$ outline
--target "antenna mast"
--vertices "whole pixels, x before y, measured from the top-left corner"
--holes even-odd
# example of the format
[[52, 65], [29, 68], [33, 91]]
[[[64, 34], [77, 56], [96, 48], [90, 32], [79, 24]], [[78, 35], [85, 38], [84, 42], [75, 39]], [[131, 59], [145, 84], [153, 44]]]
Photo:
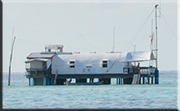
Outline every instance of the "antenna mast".
[[158, 45], [157, 32], [158, 27], [157, 26], [157, 10], [158, 4], [156, 4], [155, 7], [155, 22], [156, 36], [156, 67], [158, 70]]
[[115, 26], [113, 26], [113, 51], [111, 52], [114, 52], [114, 48], [115, 40]]
[[152, 52], [153, 48], [153, 42], [154, 38], [153, 27], [153, 20], [152, 18], [151, 27], [151, 34], [150, 38], [151, 36], [151, 42], [150, 49]]

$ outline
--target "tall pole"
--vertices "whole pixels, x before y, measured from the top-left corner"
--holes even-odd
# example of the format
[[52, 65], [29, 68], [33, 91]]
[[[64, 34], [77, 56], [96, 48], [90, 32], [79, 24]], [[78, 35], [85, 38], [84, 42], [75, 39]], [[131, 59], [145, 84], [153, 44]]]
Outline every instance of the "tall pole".
[[114, 53], [114, 49], [115, 39], [115, 25], [113, 28], [113, 51]]
[[151, 27], [151, 40], [150, 49], [152, 52], [153, 48], [153, 41], [154, 37], [152, 36], [154, 36], [153, 31], [153, 20], [152, 18]]
[[158, 45], [157, 32], [158, 29], [157, 24], [157, 8], [158, 4], [156, 4], [155, 7], [155, 23], [156, 29], [155, 27], [156, 31], [156, 67], [158, 70]]
[[[135, 49], [136, 45], [134, 45], [134, 53], [136, 50]], [[134, 65], [136, 65], [136, 62], [134, 62]]]
[[14, 44], [16, 37], [14, 37], [11, 49], [10, 61], [9, 66], [9, 73], [8, 82], [8, 86], [10, 86], [10, 82], [11, 70], [12, 57]]

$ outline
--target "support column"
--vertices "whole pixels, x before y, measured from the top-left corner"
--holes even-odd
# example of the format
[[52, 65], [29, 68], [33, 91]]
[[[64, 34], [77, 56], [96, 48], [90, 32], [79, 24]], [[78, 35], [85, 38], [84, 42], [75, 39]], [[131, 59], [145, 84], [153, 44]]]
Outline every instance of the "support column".
[[32, 79], [31, 84], [31, 86], [34, 86], [35, 84], [35, 78], [30, 78]]
[[29, 78], [29, 86], [31, 86], [31, 78]]
[[147, 77], [148, 83], [149, 85], [150, 83], [150, 77]]
[[140, 77], [139, 85], [140, 84], [142, 84], [142, 77]]
[[50, 78], [47, 78], [47, 85], [50, 85]]
[[159, 70], [156, 69], [155, 72], [155, 84], [159, 84]]
[[124, 79], [124, 84], [132, 84], [132, 79], [134, 78], [128, 78]]
[[116, 78], [116, 83], [118, 86], [118, 78]]
[[91, 78], [91, 83], [95, 82], [94, 81], [94, 78]]
[[43, 85], [46, 85], [46, 78], [44, 76], [43, 81]]
[[139, 77], [139, 84], [141, 84], [141, 77]]
[[145, 77], [143, 77], [143, 84], [145, 84]]
[[154, 77], [152, 75], [151, 80], [151, 84], [155, 84], [153, 82]]
[[124, 78], [122, 78], [122, 84], [124, 84]]
[[120, 78], [120, 84], [123, 84], [123, 78]]
[[91, 77], [90, 79], [89, 77], [89, 83], [93, 82], [92, 81]]

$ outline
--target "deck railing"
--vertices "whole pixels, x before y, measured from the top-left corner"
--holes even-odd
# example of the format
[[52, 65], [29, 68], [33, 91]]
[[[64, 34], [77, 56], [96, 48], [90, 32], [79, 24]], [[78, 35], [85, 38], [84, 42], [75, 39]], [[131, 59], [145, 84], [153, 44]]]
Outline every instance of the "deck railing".
[[26, 75], [31, 75], [36, 74], [34, 75], [41, 74], [46, 74], [47, 70], [43, 68], [26, 68]]
[[143, 74], [155, 74], [155, 70], [157, 70], [153, 67], [151, 68], [149, 67], [140, 67], [140, 73]]

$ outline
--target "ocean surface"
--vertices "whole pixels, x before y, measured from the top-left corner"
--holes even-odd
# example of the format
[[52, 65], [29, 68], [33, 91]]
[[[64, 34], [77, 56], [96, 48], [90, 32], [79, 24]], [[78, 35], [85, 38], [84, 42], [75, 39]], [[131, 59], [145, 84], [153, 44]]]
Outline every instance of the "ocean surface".
[[117, 85], [112, 81], [112, 85], [73, 85], [69, 86], [65, 85], [47, 86], [28, 86], [28, 79], [24, 75], [26, 73], [12, 73], [11, 80], [11, 86], [8, 86], [8, 73], [3, 73], [3, 93], [2, 95], [3, 109], [131, 109], [135, 108], [158, 109], [177, 109], [177, 71], [160, 71], [159, 80], [159, 84], [157, 85], [154, 84], [152, 85], [147, 84], [143, 85]]

